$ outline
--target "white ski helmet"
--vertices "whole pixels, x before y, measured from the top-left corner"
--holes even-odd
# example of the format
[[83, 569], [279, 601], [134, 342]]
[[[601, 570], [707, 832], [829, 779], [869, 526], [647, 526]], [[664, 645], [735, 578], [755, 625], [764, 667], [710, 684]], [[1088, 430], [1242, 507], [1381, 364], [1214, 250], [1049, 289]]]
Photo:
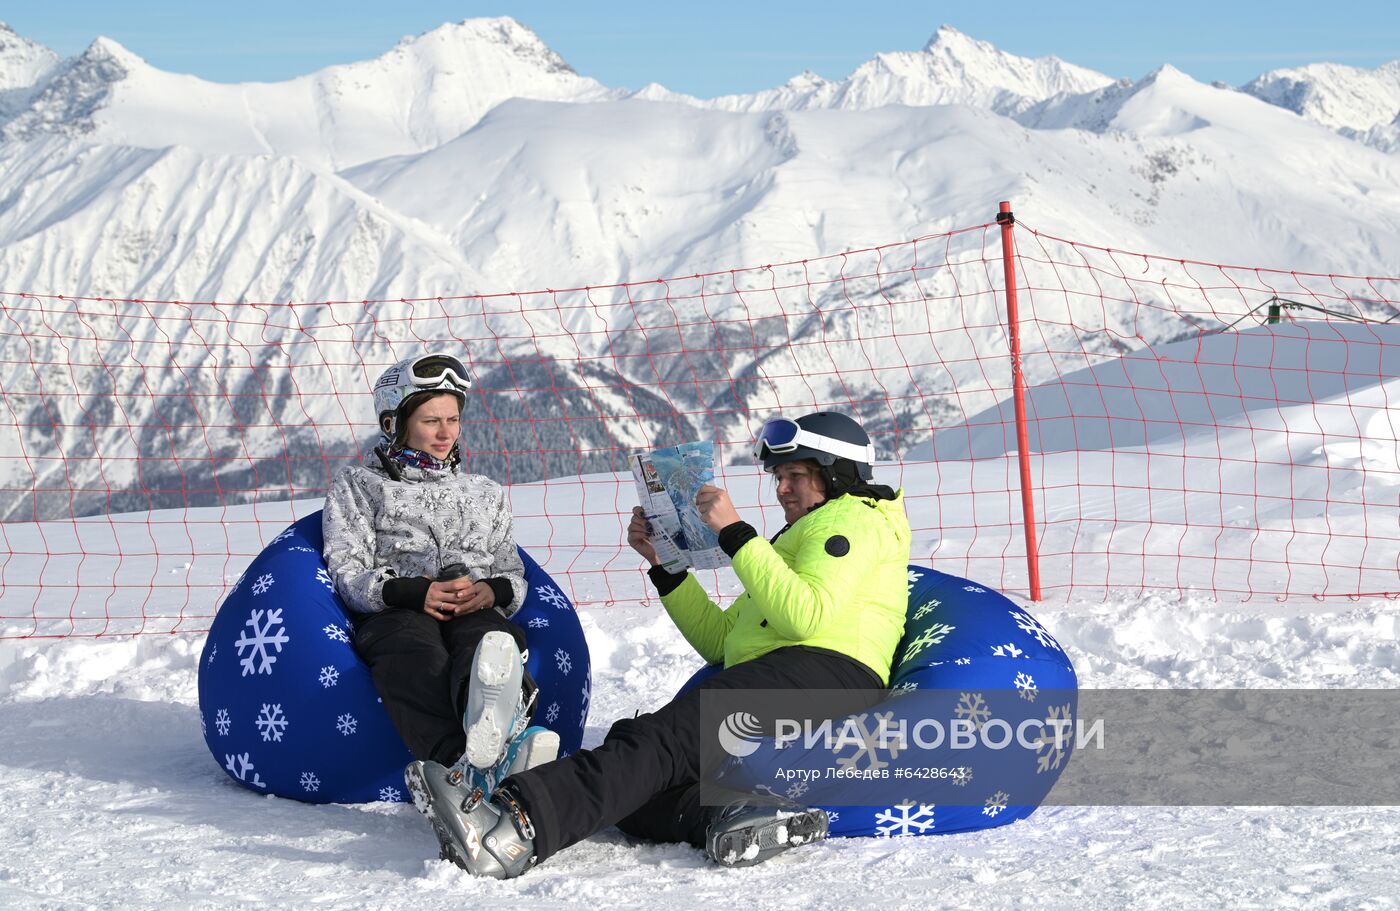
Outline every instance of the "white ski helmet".
[[391, 448], [401, 446], [407, 417], [427, 395], [448, 392], [458, 396], [459, 410], [465, 408], [467, 390], [471, 389], [471, 380], [464, 365], [457, 357], [440, 352], [433, 352], [402, 360], [385, 371], [373, 386], [373, 397], [380, 430], [386, 444]]

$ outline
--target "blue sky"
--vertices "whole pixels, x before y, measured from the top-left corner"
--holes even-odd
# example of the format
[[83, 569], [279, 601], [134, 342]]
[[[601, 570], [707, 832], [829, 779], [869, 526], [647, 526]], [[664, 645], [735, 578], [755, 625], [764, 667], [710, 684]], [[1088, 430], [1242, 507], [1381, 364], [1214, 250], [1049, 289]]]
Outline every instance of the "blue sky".
[[1187, 0], [1165, 3], [961, 2], [734, 2], [718, 0], [692, 4], [653, 2], [369, 2], [365, 0], [251, 0], [219, 5], [161, 0], [26, 0], [6, 3], [0, 14], [16, 31], [65, 55], [79, 52], [97, 35], [110, 36], [160, 68], [219, 81], [274, 81], [382, 54], [400, 38], [472, 16], [510, 15], [530, 27], [580, 72], [611, 86], [636, 88], [652, 81], [700, 97], [772, 87], [807, 68], [829, 78], [841, 78], [878, 51], [918, 50], [942, 22], [1022, 57], [1052, 55], [1115, 76], [1137, 78], [1168, 61], [1200, 80], [1240, 84], [1269, 69], [1325, 61], [1370, 68], [1400, 57], [1400, 5], [1393, 0], [1247, 3]]

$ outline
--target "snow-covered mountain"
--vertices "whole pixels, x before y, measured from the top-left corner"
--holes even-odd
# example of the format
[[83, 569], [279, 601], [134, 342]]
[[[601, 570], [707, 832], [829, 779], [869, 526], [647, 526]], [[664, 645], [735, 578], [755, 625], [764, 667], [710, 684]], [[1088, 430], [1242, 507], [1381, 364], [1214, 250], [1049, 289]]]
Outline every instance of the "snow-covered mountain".
[[6, 120], [23, 107], [27, 101], [32, 87], [41, 76], [57, 64], [59, 56], [49, 49], [18, 35], [5, 22], [0, 22], [0, 121]]
[[923, 106], [964, 104], [1013, 115], [1042, 100], [1061, 94], [1082, 94], [1114, 82], [1110, 77], [1051, 57], [1031, 59], [1011, 55], [946, 25], [940, 27], [922, 51], [881, 53], [857, 68], [847, 79], [831, 82], [806, 71], [780, 87], [752, 94], [719, 97], [703, 104], [723, 110], [743, 111], [830, 108], [859, 110], [892, 105]]
[[402, 42], [378, 59], [332, 67], [281, 83], [222, 84], [159, 70], [111, 39], [99, 38], [80, 55], [48, 69], [29, 68], [36, 80], [28, 104], [8, 120], [2, 133], [8, 141], [57, 134], [108, 144], [155, 148], [177, 145], [210, 155], [287, 156], [332, 171], [379, 158], [431, 149], [470, 128], [486, 111], [507, 98], [520, 97], [582, 102], [621, 95], [577, 74], [530, 30], [505, 17], [450, 24]]
[[7, 24], [0, 20], [0, 92], [25, 88], [34, 84], [42, 74], [58, 63], [58, 55], [49, 49], [20, 36]]
[[[230, 303], [387, 300], [604, 285], [806, 259], [987, 222], [1001, 198], [1036, 228], [1102, 246], [1288, 269], [1392, 275], [1400, 258], [1400, 159], [1250, 93], [1201, 84], [1169, 66], [1129, 83], [1054, 60], [1017, 58], [944, 26], [922, 51], [879, 55], [839, 82], [804, 75], [773, 91], [701, 101], [651, 86], [630, 94], [581, 76], [514, 20], [490, 19], [445, 26], [401, 43], [382, 57], [274, 84], [221, 85], [158, 70], [106, 38], [66, 61], [6, 30], [0, 38], [0, 292]], [[529, 418], [505, 433], [498, 462], [476, 466], [517, 479], [615, 468], [612, 453], [662, 432], [745, 434], [748, 410], [847, 398], [859, 387], [906, 399], [919, 381], [900, 366], [810, 362], [809, 334], [837, 340], [865, 332], [848, 286], [817, 286], [797, 316], [766, 297], [743, 299], [734, 340], [723, 322], [684, 343], [685, 357], [649, 358], [665, 347], [649, 315], [588, 296], [563, 307], [548, 295], [503, 315], [458, 302], [449, 310], [398, 303], [249, 311], [211, 327], [186, 315], [157, 321], [141, 303], [99, 319], [53, 307], [10, 307], [0, 385], [26, 432], [4, 438], [7, 451], [205, 450], [234, 489], [280, 481], [298, 490], [321, 483], [324, 459], [299, 476], [282, 454], [354, 451], [368, 364], [384, 363], [417, 338], [481, 339], [483, 388], [516, 390], [508, 408], [486, 402], [496, 419]], [[98, 468], [9, 458], [3, 487], [56, 486], [50, 511], [105, 509], [158, 466], [128, 456], [102, 468], [102, 482], [61, 474]], [[265, 414], [230, 405], [235, 437], [206, 440], [188, 403], [228, 398], [230, 389], [264, 403]], [[337, 348], [314, 383], [336, 394], [306, 397], [290, 375], [308, 335]], [[675, 288], [667, 318], [702, 326], [737, 302]], [[587, 417], [611, 401], [650, 417], [623, 423]], [[123, 417], [98, 420], [92, 397], [135, 402]], [[893, 405], [869, 416], [890, 430], [919, 430]], [[123, 340], [116, 353], [71, 354], [86, 338]], [[970, 320], [995, 328], [994, 297], [983, 296]], [[1147, 343], [1182, 331], [1164, 322], [1136, 330]], [[34, 516], [34, 503], [8, 502], [0, 514]], [[735, 378], [726, 390], [691, 380], [701, 375]], [[694, 415], [725, 415], [726, 427], [697, 426]], [[190, 373], [163, 368], [176, 350]], [[56, 384], [81, 394], [45, 400]], [[903, 356], [927, 364], [934, 352], [910, 350]]]
[[[250, 298], [419, 296], [454, 291], [582, 284], [812, 256], [984, 220], [997, 197], [1010, 196], [1041, 225], [1085, 239], [1191, 255], [1281, 265], [1368, 271], [1386, 243], [1341, 246], [1309, 229], [1237, 242], [1235, 230], [1200, 235], [1198, 225], [1248, 222], [1259, 197], [1193, 180], [1165, 180], [1192, 168], [1153, 165], [1168, 160], [1229, 160], [1232, 181], [1270, 171], [1260, 195], [1284, 214], [1304, 207], [1276, 204], [1311, 186], [1316, 165], [1348, 187], [1329, 208], [1348, 213], [1363, 196], [1369, 212], [1395, 185], [1386, 163], [1275, 113], [1279, 106], [1198, 83], [1168, 66], [1132, 84], [1049, 58], [1022, 59], [943, 26], [921, 51], [880, 54], [840, 82], [804, 74], [780, 89], [699, 101], [652, 86], [629, 94], [578, 75], [528, 29], [507, 18], [441, 26], [373, 60], [329, 68], [284, 83], [225, 85], [160, 71], [106, 38], [66, 62], [8, 30], [0, 31], [0, 94], [12, 108], [2, 124], [0, 276], [6, 289], [112, 296]], [[1354, 84], [1373, 95], [1368, 119], [1318, 120], [1328, 128], [1395, 130], [1400, 67], [1382, 67]], [[269, 238], [294, 238], [322, 268], [279, 272]], [[333, 225], [374, 225], [371, 255], [357, 246], [353, 260]], [[300, 209], [263, 206], [263, 186], [271, 201], [301, 192], [326, 201]], [[1171, 198], [1193, 212], [1189, 226], [1164, 217], [1160, 203]], [[1067, 189], [1072, 198], [1028, 208]]]
[[1400, 134], [1400, 58], [1372, 70], [1329, 63], [1320, 63], [1298, 68], [1271, 71], [1242, 86], [1242, 91], [1385, 151], [1395, 151]]

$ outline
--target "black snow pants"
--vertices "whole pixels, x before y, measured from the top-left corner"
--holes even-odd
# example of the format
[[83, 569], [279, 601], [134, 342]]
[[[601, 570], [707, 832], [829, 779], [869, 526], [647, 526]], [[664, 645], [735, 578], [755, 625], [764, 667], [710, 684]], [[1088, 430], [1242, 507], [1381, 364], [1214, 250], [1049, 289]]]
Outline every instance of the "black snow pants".
[[525, 632], [493, 608], [439, 621], [418, 609], [390, 608], [378, 613], [354, 617], [356, 649], [369, 667], [377, 690], [393, 723], [415, 758], [450, 765], [458, 760], [466, 747], [462, 719], [474, 655], [485, 633], [497, 630], [511, 634], [523, 652], [526, 646]]
[[539, 861], [614, 823], [626, 833], [654, 840], [702, 845], [708, 820], [701, 802], [700, 782], [716, 770], [701, 767], [702, 719], [701, 692], [711, 689], [813, 689], [862, 691], [848, 705], [832, 706], [832, 718], [868, 707], [880, 699], [881, 682], [871, 670], [853, 659], [822, 649], [794, 646], [773, 651], [753, 660], [724, 669], [652, 713], [615, 722], [601, 745], [510, 777], [502, 784], [515, 789], [536, 831], [534, 845]]

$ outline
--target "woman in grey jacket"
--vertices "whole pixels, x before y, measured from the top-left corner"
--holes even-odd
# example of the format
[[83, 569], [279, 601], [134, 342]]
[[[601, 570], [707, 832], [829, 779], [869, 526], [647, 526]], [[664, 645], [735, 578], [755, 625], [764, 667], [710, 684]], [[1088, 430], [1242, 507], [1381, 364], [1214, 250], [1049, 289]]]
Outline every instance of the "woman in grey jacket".
[[443, 353], [402, 360], [383, 374], [373, 388], [382, 439], [361, 464], [341, 470], [326, 501], [323, 516], [326, 561], [338, 593], [351, 610], [357, 649], [366, 662], [390, 717], [415, 758], [443, 763], [490, 790], [508, 771], [552, 759], [558, 748], [558, 735], [543, 728], [527, 728], [533, 687], [523, 673], [524, 632], [508, 619], [526, 596], [523, 565], [513, 540], [511, 514], [504, 489], [489, 478], [460, 471], [459, 435], [470, 379], [460, 360]]

